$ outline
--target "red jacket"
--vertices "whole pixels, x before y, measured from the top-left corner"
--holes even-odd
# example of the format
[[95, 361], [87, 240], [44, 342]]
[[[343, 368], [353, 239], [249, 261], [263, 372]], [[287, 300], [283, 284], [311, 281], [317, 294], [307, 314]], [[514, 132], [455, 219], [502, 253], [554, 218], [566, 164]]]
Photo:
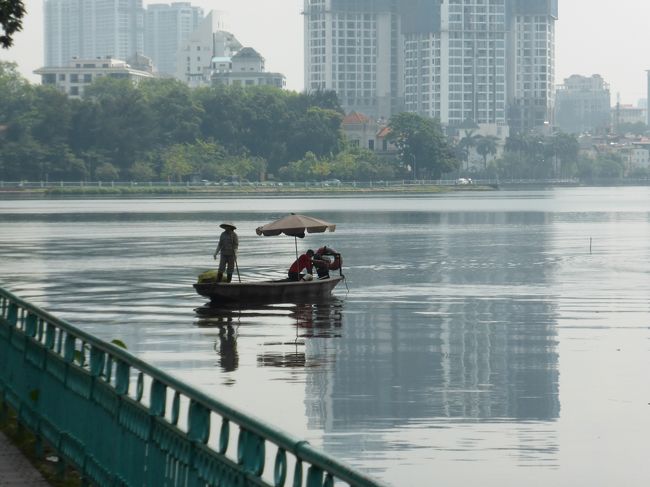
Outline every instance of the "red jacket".
[[302, 254], [291, 266], [288, 271], [291, 272], [300, 273], [303, 269], [307, 269], [310, 274], [312, 273], [312, 265], [313, 267], [312, 258], [307, 254]]

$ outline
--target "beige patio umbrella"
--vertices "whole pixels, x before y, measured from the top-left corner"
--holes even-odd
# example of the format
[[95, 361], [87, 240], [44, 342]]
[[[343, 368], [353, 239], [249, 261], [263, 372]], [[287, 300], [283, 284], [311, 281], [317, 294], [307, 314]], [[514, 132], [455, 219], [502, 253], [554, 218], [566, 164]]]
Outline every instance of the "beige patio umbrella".
[[261, 236], [274, 236], [282, 234], [294, 237], [296, 249], [296, 259], [298, 255], [297, 246], [297, 238], [304, 238], [305, 233], [322, 233], [326, 231], [335, 232], [336, 225], [323, 220], [308, 216], [293, 213], [282, 218], [257, 228], [256, 233]]

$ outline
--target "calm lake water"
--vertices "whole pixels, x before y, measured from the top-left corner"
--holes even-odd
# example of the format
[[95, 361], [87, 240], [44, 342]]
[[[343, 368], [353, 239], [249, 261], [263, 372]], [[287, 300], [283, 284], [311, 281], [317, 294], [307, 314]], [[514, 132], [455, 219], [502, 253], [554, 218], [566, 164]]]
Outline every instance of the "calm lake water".
[[[396, 486], [648, 486], [650, 477], [650, 188], [590, 188], [524, 192], [457, 193], [437, 196], [223, 199], [0, 200], [0, 285], [103, 339], [123, 339], [132, 353], [216, 396], [320, 447], [340, 459]], [[239, 269], [243, 280], [282, 276], [294, 257], [294, 240], [287, 237], [257, 237], [254, 228], [291, 212], [305, 213], [337, 223], [336, 233], [313, 234], [298, 242], [300, 251], [326, 244], [342, 252], [347, 285], [336, 288], [334, 298], [326, 304], [228, 308], [206, 317], [194, 311], [206, 302], [190, 286], [201, 271], [214, 267], [212, 255], [224, 219], [236, 222], [240, 239]]]

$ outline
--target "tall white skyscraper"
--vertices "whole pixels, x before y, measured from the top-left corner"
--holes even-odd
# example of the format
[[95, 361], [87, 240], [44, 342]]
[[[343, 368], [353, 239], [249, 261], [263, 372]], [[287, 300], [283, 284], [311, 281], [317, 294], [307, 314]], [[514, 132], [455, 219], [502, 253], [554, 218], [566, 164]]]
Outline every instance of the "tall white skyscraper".
[[345, 111], [357, 111], [373, 117], [387, 117], [402, 110], [403, 98], [402, 55], [400, 25], [398, 11], [399, 0], [304, 0], [305, 62], [305, 87], [306, 91], [335, 90]]
[[511, 130], [521, 132], [547, 125], [552, 126], [554, 122], [555, 84], [555, 22], [558, 17], [558, 0], [516, 0], [511, 6], [511, 19], [512, 43], [510, 48], [511, 78], [512, 89], [509, 98], [509, 121]]
[[179, 49], [187, 42], [191, 34], [196, 30], [204, 16], [202, 8], [193, 6], [187, 2], [177, 2], [169, 4], [151, 4], [146, 7], [145, 22], [144, 54], [151, 59], [157, 72], [169, 75], [175, 75], [177, 68], [176, 64]]
[[45, 66], [65, 66], [73, 57], [88, 59], [110, 56], [114, 58], [125, 60], [137, 54], [142, 54], [144, 46], [144, 12], [141, 0], [45, 0], [44, 24], [45, 30]]
[[554, 24], [557, 17], [557, 0], [402, 0], [401, 7], [405, 52], [405, 104], [406, 110], [437, 118], [451, 126], [459, 126], [469, 121], [484, 126], [492, 126], [494, 134], [504, 136], [508, 132], [499, 128], [508, 126], [517, 131], [524, 131], [552, 123], [554, 88]]
[[506, 45], [507, 39], [506, 8], [508, 0], [450, 0], [443, 2], [436, 0], [435, 22], [428, 33], [421, 24], [410, 24], [405, 18], [405, 47], [406, 67], [405, 102], [407, 110], [438, 118], [444, 124], [457, 126], [467, 121], [504, 127], [507, 123]]

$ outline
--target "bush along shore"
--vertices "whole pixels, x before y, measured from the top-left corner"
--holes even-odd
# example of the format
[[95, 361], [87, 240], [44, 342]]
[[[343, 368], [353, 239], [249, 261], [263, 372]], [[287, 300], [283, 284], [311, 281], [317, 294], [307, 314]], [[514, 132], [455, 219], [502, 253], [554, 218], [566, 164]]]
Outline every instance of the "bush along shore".
[[158, 185], [115, 185], [93, 186], [87, 185], [44, 187], [7, 187], [0, 188], [0, 194], [17, 195], [70, 196], [74, 195], [87, 196], [131, 196], [144, 195], [161, 196], [192, 195], [219, 196], [293, 194], [307, 195], [314, 194], [354, 194], [377, 193], [441, 193], [461, 190], [466, 191], [485, 191], [494, 190], [498, 185], [489, 183], [473, 184], [456, 184], [447, 182], [443, 184], [432, 182], [425, 181], [421, 182], [398, 183], [390, 182], [340, 184], [341, 185], [301, 184], [256, 184], [233, 186], [167, 186], [162, 184]]

